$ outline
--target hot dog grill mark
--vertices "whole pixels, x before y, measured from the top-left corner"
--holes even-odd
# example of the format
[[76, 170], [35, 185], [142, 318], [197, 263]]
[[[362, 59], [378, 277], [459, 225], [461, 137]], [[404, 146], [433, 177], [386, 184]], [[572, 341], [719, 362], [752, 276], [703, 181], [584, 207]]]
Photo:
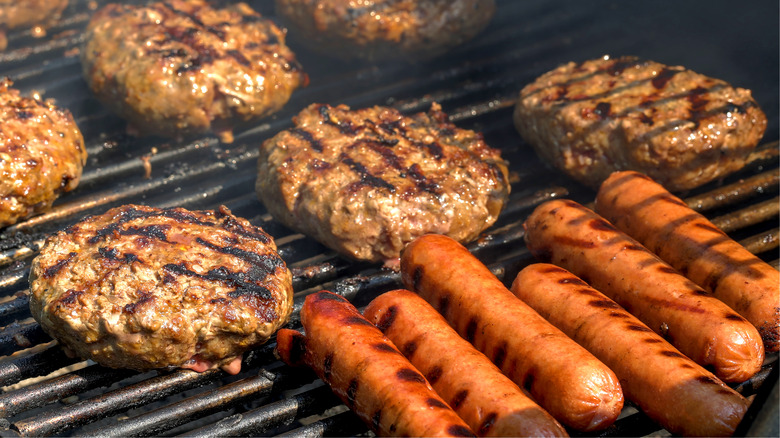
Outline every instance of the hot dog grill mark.
[[[623, 404], [618, 381], [606, 367], [576, 344], [568, 344], [572, 341], [546, 322], [521, 302], [516, 301], [501, 282], [464, 247], [446, 236], [429, 234], [416, 239], [405, 248], [401, 259], [402, 279], [407, 287], [412, 288], [443, 316], [457, 332], [496, 364], [520, 387], [529, 390], [559, 420], [581, 430], [594, 430], [605, 427], [613, 421], [614, 408]], [[542, 358], [534, 357], [530, 351], [519, 352], [537, 342], [548, 342], [562, 350]], [[573, 381], [563, 385], [573, 396], [565, 401], [541, 392], [561, 384], [561, 379]], [[498, 308], [509, 309], [510, 319], [519, 318], [524, 324], [513, 325], [495, 314]], [[571, 362], [578, 364], [571, 367], [555, 361], [569, 355], [578, 357]], [[580, 384], [598, 375], [600, 379], [586, 390]], [[560, 374], [551, 370], [560, 368], [568, 369]], [[520, 330], [515, 336], [508, 334], [514, 329]], [[528, 336], [528, 343], [517, 341]], [[506, 335], [512, 339], [502, 339]]]
[[[323, 291], [308, 296], [301, 311], [301, 319], [306, 335], [295, 332], [298, 337], [305, 340], [301, 363], [310, 365], [322, 380], [326, 382], [348, 407], [352, 409], [379, 435], [390, 435], [475, 436], [462, 421], [431, 388], [423, 375], [413, 367], [378, 329], [361, 315], [349, 301], [338, 295]], [[297, 338], [289, 334], [292, 330], [282, 329], [277, 336], [279, 356], [287, 363], [295, 363], [296, 347], [291, 341]], [[384, 388], [389, 379], [391, 389]], [[349, 339], [344, 338], [345, 333], [349, 333]]]
[[[680, 272], [718, 299], [723, 301], [758, 328], [767, 351], [777, 351], [780, 347], [780, 307], [778, 303], [779, 277], [776, 270], [748, 251], [702, 215], [696, 212], [662, 186], [646, 176], [635, 172], [615, 172], [602, 185], [596, 199], [596, 208], [606, 216], [613, 219], [617, 226], [641, 241]], [[740, 321], [734, 314], [725, 313], [726, 320]]]
[[[658, 335], [643, 325], [619, 306], [594, 306], [589, 294], [580, 294], [570, 273], [559, 268], [538, 264], [528, 266], [519, 273], [512, 286], [512, 291], [594, 353], [617, 372], [629, 397], [652, 418], [660, 422], [675, 435], [727, 435], [733, 432], [749, 402], [698, 365], [663, 341]], [[614, 318], [615, 313], [623, 313], [623, 318]], [[610, 300], [592, 288], [603, 300]], [[626, 358], [629, 351], [636, 360]]]
[[[364, 315], [385, 333], [388, 338], [401, 348], [405, 355], [441, 396], [474, 430], [479, 430], [480, 435], [504, 436], [508, 435], [533, 436], [565, 433], [563, 428], [505, 376], [484, 355], [480, 354], [465, 339], [461, 338], [439, 313], [422, 298], [408, 290], [396, 290], [379, 296], [365, 308]], [[434, 399], [435, 406], [442, 402]]]
[[[623, 308], [641, 317], [653, 330], [704, 365], [713, 367], [722, 378], [733, 381], [743, 380], [759, 370], [763, 357], [763, 348], [753, 342], [757, 336], [752, 327], [721, 303], [647, 250], [591, 211], [572, 201], [550, 201], [537, 208], [526, 222], [526, 241], [531, 252], [543, 261], [553, 261], [571, 269], [584, 280], [614, 297]], [[648, 279], [648, 284], [628, 279], [631, 272]], [[732, 340], [734, 336], [744, 340], [738, 345]], [[650, 281], [663, 287], [650, 287]]]

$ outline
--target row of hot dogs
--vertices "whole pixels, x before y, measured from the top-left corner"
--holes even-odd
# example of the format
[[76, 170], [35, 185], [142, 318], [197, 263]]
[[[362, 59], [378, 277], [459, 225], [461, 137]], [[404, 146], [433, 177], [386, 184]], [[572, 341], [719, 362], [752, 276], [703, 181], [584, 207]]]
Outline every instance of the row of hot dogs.
[[[656, 183], [633, 171], [614, 174], [601, 186], [595, 208], [613, 222], [570, 200], [553, 200], [538, 206], [525, 222], [527, 248], [543, 262], [525, 267], [516, 277], [510, 290], [462, 245], [443, 235], [425, 235], [406, 246], [400, 259], [404, 289], [381, 294], [361, 313], [346, 300], [325, 290], [307, 297], [300, 316], [306, 335], [287, 329], [278, 332], [278, 353], [288, 364], [307, 364], [379, 435], [564, 436], [567, 428], [583, 431], [603, 430], [615, 421], [623, 408], [624, 397], [673, 434], [691, 436], [727, 436], [733, 433], [751, 402], [724, 383], [746, 381], [762, 367], [765, 351], [777, 352], [780, 273], [751, 254]], [[653, 252], [611, 224], [637, 235]]]

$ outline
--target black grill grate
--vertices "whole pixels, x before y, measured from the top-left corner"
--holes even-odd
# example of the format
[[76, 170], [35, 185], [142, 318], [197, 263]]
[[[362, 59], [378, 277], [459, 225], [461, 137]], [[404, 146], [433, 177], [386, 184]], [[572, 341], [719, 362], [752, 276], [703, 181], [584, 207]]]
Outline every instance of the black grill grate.
[[[38, 40], [28, 30], [9, 32], [9, 49], [0, 54], [0, 75], [9, 75], [24, 94], [36, 92], [73, 111], [91, 154], [79, 189], [61, 198], [50, 212], [0, 231], [0, 356], [0, 433], [13, 436], [70, 435], [115, 436], [183, 435], [202, 436], [292, 435], [296, 436], [363, 435], [367, 430], [312, 373], [285, 367], [274, 358], [272, 342], [246, 355], [241, 375], [228, 376], [217, 370], [199, 374], [183, 371], [139, 373], [105, 368], [66, 357], [30, 317], [26, 292], [30, 261], [47, 235], [82, 218], [128, 202], [211, 210], [221, 204], [262, 227], [277, 239], [281, 255], [293, 269], [296, 307], [290, 326], [298, 327], [297, 313], [307, 293], [329, 288], [362, 307], [381, 292], [400, 286], [398, 275], [375, 266], [348, 262], [307, 237], [294, 233], [273, 220], [253, 193], [258, 144], [291, 123], [289, 118], [312, 101], [353, 106], [390, 105], [408, 113], [425, 110], [435, 101], [460, 125], [483, 132], [488, 143], [500, 149], [511, 164], [513, 180], [511, 201], [495, 226], [468, 247], [507, 283], [532, 259], [522, 242], [522, 222], [533, 207], [546, 199], [566, 196], [588, 204], [595, 194], [541, 165], [512, 127], [511, 114], [518, 89], [540, 74], [564, 62], [601, 56], [631, 54], [669, 64], [679, 64], [751, 89], [770, 120], [764, 143], [746, 168], [738, 174], [686, 194], [687, 202], [767, 261], [778, 266], [778, 53], [778, 3], [763, 1], [743, 10], [728, 2], [680, 1], [666, 5], [601, 0], [587, 3], [560, 1], [499, 1], [497, 16], [484, 34], [443, 57], [417, 64], [395, 62], [373, 65], [343, 62], [296, 48], [293, 34], [289, 39], [311, 79], [311, 86], [297, 92], [280, 114], [261, 121], [254, 128], [237, 133], [235, 143], [225, 146], [209, 135], [189, 142], [127, 137], [123, 123], [93, 99], [82, 80], [78, 54], [83, 28], [96, 7], [105, 1], [72, 0], [62, 20]], [[777, 427], [776, 415], [763, 415], [767, 409], [778, 409], [765, 396], [777, 394], [777, 354], [770, 356], [761, 374], [736, 388], [746, 395], [758, 394], [740, 433], [764, 435]], [[620, 419], [603, 436], [640, 436], [659, 433], [660, 427], [628, 405]], [[257, 0], [251, 4], [264, 15], [273, 16], [273, 2]]]

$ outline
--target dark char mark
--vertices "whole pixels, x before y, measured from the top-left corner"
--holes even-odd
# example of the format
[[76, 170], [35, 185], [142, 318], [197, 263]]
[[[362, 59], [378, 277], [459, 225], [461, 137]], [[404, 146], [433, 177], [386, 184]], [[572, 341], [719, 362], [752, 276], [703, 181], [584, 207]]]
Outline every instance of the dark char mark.
[[67, 305], [71, 305], [75, 303], [77, 298], [85, 292], [82, 290], [69, 289], [60, 297], [58, 301], [62, 304]]
[[349, 383], [346, 393], [347, 399], [347, 404], [351, 407], [355, 407], [355, 399], [359, 384], [357, 379], [353, 378]]
[[366, 185], [389, 190], [391, 192], [395, 192], [395, 187], [381, 178], [371, 174], [365, 166], [349, 157], [341, 153], [340, 160], [347, 165], [360, 176], [360, 183]]
[[684, 359], [687, 357], [675, 351], [669, 350], [665, 350], [660, 352], [661, 355], [668, 357], [678, 358], [682, 358]]
[[328, 381], [330, 380], [330, 378], [332, 371], [332, 366], [334, 358], [334, 353], [330, 353], [324, 358], [323, 363], [323, 380]]
[[[558, 280], [559, 285], [560, 284], [569, 284], [581, 286], [589, 286], [588, 284], [583, 281], [579, 278], [575, 277], [565, 277], [567, 278], [562, 278]], [[555, 272], [559, 272], [562, 271], [568, 273], [567, 271], [563, 271], [562, 268], [558, 268], [560, 269]]]
[[139, 260], [135, 254], [129, 253], [125, 253], [122, 257], [116, 248], [112, 248], [100, 247], [97, 252], [103, 257], [110, 260], [128, 263], [131, 263]]
[[310, 144], [311, 148], [318, 152], [323, 152], [323, 147], [321, 143], [318, 139], [315, 139], [311, 133], [302, 128], [294, 128], [289, 131], [291, 132], [305, 141]]
[[609, 117], [611, 108], [611, 104], [607, 102], [599, 102], [594, 109], [593, 112], [595, 114], [599, 117], [599, 119], [603, 120]]
[[339, 131], [343, 134], [348, 135], [355, 135], [358, 130], [350, 121], [338, 121], [334, 120], [330, 112], [330, 106], [326, 105], [321, 105], [317, 108], [322, 118], [324, 123], [337, 127]]
[[[419, 291], [421, 283], [424, 273], [424, 269], [422, 265], [419, 265], [414, 268], [412, 279], [413, 287], [415, 291]], [[440, 304], [440, 310], [443, 314], [445, 311]]]
[[393, 305], [389, 307], [382, 315], [376, 325], [383, 332], [390, 328], [394, 323], [396, 319], [397, 315], [397, 306]]
[[403, 346], [403, 354], [407, 357], [411, 357], [416, 351], [418, 347], [418, 345], [415, 341], [411, 341], [409, 342]]
[[468, 396], [470, 392], [466, 389], [463, 389], [455, 394], [450, 402], [451, 409], [457, 410], [461, 406]]
[[448, 427], [447, 431], [451, 436], [456, 437], [471, 437], [475, 436], [473, 432], [467, 428], [461, 425], [452, 425]]
[[383, 352], [393, 353], [397, 353], [397, 351], [393, 346], [386, 343], [381, 342], [373, 345], [373, 348], [378, 351]]
[[431, 385], [437, 384], [436, 383], [441, 377], [443, 371], [442, 367], [436, 365], [430, 369], [426, 376], [427, 379]]
[[428, 398], [426, 401], [427, 405], [430, 407], [442, 409], [448, 409], [449, 407], [443, 402], [442, 401], [435, 398]]
[[420, 168], [419, 164], [415, 163], [411, 166], [410, 166], [406, 174], [414, 181], [416, 186], [417, 186], [418, 190], [435, 194], [439, 193], [440, 186], [436, 183], [428, 180], [422, 172]]
[[425, 383], [426, 381], [424, 377], [417, 371], [413, 369], [409, 368], [402, 368], [396, 372], [396, 377], [401, 381], [410, 382]]
[[234, 256], [251, 264], [259, 268], [263, 278], [273, 273], [279, 268], [285, 266], [284, 262], [278, 255], [270, 254], [261, 254], [248, 251], [234, 247], [224, 247], [213, 244], [198, 237], [196, 242], [212, 250], [225, 254]]
[[465, 334], [464, 338], [471, 343], [475, 342], [474, 341], [478, 325], [478, 320], [473, 316], [469, 321], [466, 327]]
[[675, 69], [663, 68], [651, 81], [652, 86], [657, 89], [661, 89], [665, 87], [668, 82], [678, 73], [683, 70]]
[[154, 297], [148, 293], [141, 292], [140, 297], [138, 301], [124, 305], [123, 312], [131, 314], [135, 313], [138, 307], [140, 307], [144, 304], [154, 299]]
[[506, 342], [502, 342], [493, 352], [493, 362], [498, 368], [502, 367], [507, 355], [507, 347], [508, 347]]
[[486, 416], [484, 420], [480, 426], [478, 431], [478, 435], [485, 436], [490, 429], [491, 429], [495, 422], [497, 418], [497, 414], [495, 412], [491, 412]]
[[60, 270], [72, 260], [77, 254], [76, 252], [71, 252], [64, 258], [59, 260], [54, 264], [44, 270], [43, 274], [43, 278], [50, 278], [57, 274]]
[[221, 228], [227, 231], [267, 244], [271, 242], [271, 237], [258, 227], [251, 227], [248, 229], [241, 224], [234, 216], [227, 214], [228, 210], [222, 205], [217, 212], [217, 218], [223, 219], [221, 224]]
[[243, 272], [233, 272], [224, 267], [215, 268], [209, 271], [205, 274], [199, 274], [187, 268], [183, 263], [178, 264], [167, 264], [162, 268], [169, 273], [177, 275], [184, 275], [203, 279], [209, 281], [216, 281], [224, 283], [236, 289], [227, 295], [232, 298], [237, 298], [241, 296], [255, 296], [267, 300], [272, 298], [271, 292], [266, 288], [252, 282], [252, 276]]
[[165, 217], [180, 223], [200, 225], [203, 226], [214, 226], [214, 223], [201, 221], [193, 215], [179, 210], [169, 209], [165, 209], [149, 211], [144, 211], [129, 207], [122, 210], [116, 217], [116, 222], [96, 231], [94, 236], [90, 237], [87, 241], [91, 244], [95, 244], [107, 236], [117, 233], [124, 235], [145, 235], [163, 240], [167, 239], [164, 232], [170, 225], [152, 225], [141, 227], [131, 227], [127, 230], [119, 231], [120, 225], [138, 219], [145, 219], [155, 217]]

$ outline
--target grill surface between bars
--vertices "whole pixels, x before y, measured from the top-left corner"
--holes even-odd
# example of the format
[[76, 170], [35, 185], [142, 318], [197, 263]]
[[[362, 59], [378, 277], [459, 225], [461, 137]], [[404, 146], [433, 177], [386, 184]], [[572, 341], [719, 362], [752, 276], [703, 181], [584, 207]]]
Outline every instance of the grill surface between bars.
[[[517, 91], [538, 75], [562, 63], [602, 56], [635, 55], [673, 65], [678, 64], [751, 90], [770, 120], [763, 144], [745, 171], [683, 195], [688, 203], [777, 268], [778, 260], [778, 3], [769, 1], [753, 2], [749, 8], [727, 2], [643, 2], [499, 1], [496, 19], [480, 37], [439, 58], [415, 64], [397, 62], [370, 64], [338, 61], [301, 49], [292, 34], [289, 41], [311, 78], [310, 87], [296, 92], [283, 111], [238, 134], [234, 144], [222, 145], [211, 135], [188, 142], [126, 136], [123, 122], [106, 111], [91, 96], [81, 77], [78, 50], [84, 26], [99, 2], [72, 1], [61, 21], [42, 38], [34, 38], [29, 30], [9, 32], [9, 49], [0, 54], [0, 75], [10, 76], [25, 95], [35, 91], [72, 111], [85, 137], [90, 156], [79, 188], [58, 200], [53, 211], [0, 231], [0, 355], [0, 387], [0, 433], [10, 436], [47, 435], [135, 436], [152, 435], [222, 436], [269, 435], [313, 436], [366, 434], [366, 429], [311, 372], [290, 369], [273, 358], [273, 341], [248, 354], [238, 377], [215, 371], [200, 374], [184, 371], [142, 373], [107, 369], [66, 357], [30, 317], [26, 292], [30, 261], [47, 235], [82, 218], [128, 202], [211, 210], [222, 204], [273, 234], [295, 277], [295, 311], [290, 327], [299, 327], [297, 315], [305, 295], [320, 289], [333, 290], [361, 307], [381, 292], [400, 286], [397, 274], [373, 266], [347, 262], [309, 238], [292, 232], [274, 221], [253, 194], [257, 148], [264, 139], [291, 125], [290, 117], [311, 102], [344, 103], [355, 108], [372, 105], [391, 105], [407, 113], [425, 110], [436, 100], [458, 125], [481, 131], [490, 145], [501, 149], [513, 172], [512, 196], [498, 223], [468, 247], [506, 283], [532, 259], [522, 242], [522, 221], [534, 206], [550, 198], [568, 197], [588, 204], [595, 194], [542, 165], [512, 127], [511, 114]], [[756, 377], [736, 388], [745, 394], [756, 398], [737, 434], [777, 435], [777, 357], [775, 353]], [[606, 436], [640, 436], [665, 432], [629, 405], [615, 425], [600, 434]], [[273, 18], [272, 2], [256, 0], [251, 6]], [[149, 179], [145, 174], [144, 160], [152, 166]]]

